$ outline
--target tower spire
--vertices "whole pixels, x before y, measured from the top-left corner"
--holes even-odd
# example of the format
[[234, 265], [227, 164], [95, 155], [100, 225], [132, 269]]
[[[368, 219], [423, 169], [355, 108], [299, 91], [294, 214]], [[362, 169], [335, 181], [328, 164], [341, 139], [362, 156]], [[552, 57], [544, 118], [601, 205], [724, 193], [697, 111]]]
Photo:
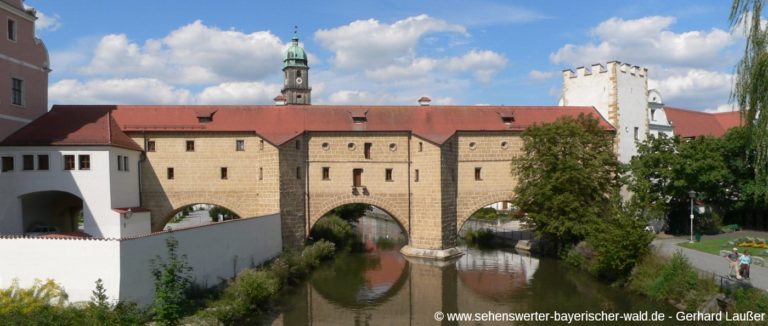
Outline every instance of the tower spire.
[[294, 24], [294, 29], [291, 46], [287, 50], [284, 60], [284, 86], [281, 93], [288, 104], [311, 104], [311, 87], [309, 87], [309, 67], [306, 53], [303, 48], [299, 45], [298, 26]]

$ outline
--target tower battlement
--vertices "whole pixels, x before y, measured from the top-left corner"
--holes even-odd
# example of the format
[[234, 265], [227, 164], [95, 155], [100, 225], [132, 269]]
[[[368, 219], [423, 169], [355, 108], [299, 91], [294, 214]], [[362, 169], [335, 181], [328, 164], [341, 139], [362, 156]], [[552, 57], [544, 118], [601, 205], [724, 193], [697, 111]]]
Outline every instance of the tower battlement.
[[628, 73], [631, 75], [646, 78], [648, 69], [640, 66], [634, 66], [628, 63], [622, 63], [618, 61], [608, 61], [605, 66], [601, 63], [597, 63], [593, 64], [588, 68], [584, 66], [577, 67], [575, 72], [570, 69], [563, 70], [562, 73], [564, 78], [574, 78], [599, 75], [614, 70], [618, 73]]

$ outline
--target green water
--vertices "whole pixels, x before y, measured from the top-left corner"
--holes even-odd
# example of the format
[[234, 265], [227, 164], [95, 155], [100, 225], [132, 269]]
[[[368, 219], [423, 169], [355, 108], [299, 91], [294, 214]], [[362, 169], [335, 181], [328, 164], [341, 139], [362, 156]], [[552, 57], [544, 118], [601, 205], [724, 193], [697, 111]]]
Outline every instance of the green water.
[[[418, 261], [407, 259], [399, 253], [399, 249], [406, 241], [399, 228], [393, 221], [367, 217], [360, 220], [359, 228], [366, 245], [366, 253], [343, 255], [316, 270], [305, 283], [299, 286], [286, 296], [279, 312], [269, 321], [274, 325], [438, 325], [435, 316], [436, 312], [491, 313], [535, 312], [543, 313], [624, 312], [647, 311], [650, 315], [657, 311], [673, 317], [675, 310], [667, 304], [654, 302], [598, 282], [587, 275], [571, 269], [553, 259], [533, 257], [505, 249], [483, 250], [461, 247], [466, 254], [457, 260], [440, 265], [430, 261]], [[452, 325], [502, 324], [509, 325], [513, 322], [449, 322], [446, 317], [441, 323]], [[553, 324], [548, 322], [526, 324]]]

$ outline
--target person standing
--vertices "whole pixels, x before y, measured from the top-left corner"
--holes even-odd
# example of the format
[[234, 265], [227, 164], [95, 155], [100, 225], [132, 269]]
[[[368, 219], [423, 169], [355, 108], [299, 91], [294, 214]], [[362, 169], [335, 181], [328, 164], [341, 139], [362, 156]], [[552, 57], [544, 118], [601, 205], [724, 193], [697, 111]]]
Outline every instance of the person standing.
[[744, 254], [739, 258], [740, 267], [739, 270], [740, 276], [745, 279], [749, 279], [750, 277], [750, 271], [751, 257], [749, 251], [750, 250], [745, 250]]
[[729, 262], [729, 275], [730, 277], [734, 277], [738, 279], [740, 278], [738, 267], [739, 263], [739, 259], [738, 248], [734, 247], [732, 251], [732, 252], [727, 255], [727, 259]]

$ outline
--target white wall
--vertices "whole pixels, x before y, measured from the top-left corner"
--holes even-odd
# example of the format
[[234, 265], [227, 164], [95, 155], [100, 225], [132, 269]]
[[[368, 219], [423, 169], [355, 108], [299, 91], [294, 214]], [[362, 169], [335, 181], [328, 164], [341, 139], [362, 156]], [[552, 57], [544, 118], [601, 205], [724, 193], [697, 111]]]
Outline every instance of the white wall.
[[[620, 136], [619, 147], [619, 159], [623, 162], [628, 162], [633, 156], [637, 155], [637, 147], [636, 143], [644, 141], [648, 132], [647, 109], [648, 105], [647, 98], [647, 79], [644, 72], [642, 72], [642, 68], [632, 67], [627, 64], [617, 68], [618, 97], [617, 97], [619, 112], [619, 124], [617, 132]], [[637, 138], [635, 138], [635, 128], [638, 128]]]
[[158, 255], [166, 256], [165, 239], [171, 235], [179, 241], [179, 253], [187, 255], [187, 260], [193, 268], [193, 276], [196, 283], [211, 286], [232, 277], [240, 270], [257, 265], [279, 254], [282, 248], [280, 216], [276, 214], [262, 217], [235, 220], [130, 239], [116, 240], [90, 240], [0, 237], [0, 287], [7, 288], [14, 278], [18, 278], [21, 286], [28, 287], [36, 279], [53, 279], [62, 285], [70, 296], [70, 302], [88, 301], [97, 279], [101, 277], [110, 298], [133, 301], [143, 305], [151, 304], [154, 293], [150, 261]]
[[7, 288], [14, 279], [18, 279], [20, 286], [25, 287], [31, 286], [35, 279], [45, 280], [52, 279], [61, 284], [69, 295], [72, 302], [89, 300], [92, 291], [95, 287], [95, 282], [99, 277], [103, 280], [105, 288], [110, 298], [117, 298], [119, 294], [120, 282], [120, 242], [115, 240], [97, 240], [26, 238], [0, 238], [0, 288]]

